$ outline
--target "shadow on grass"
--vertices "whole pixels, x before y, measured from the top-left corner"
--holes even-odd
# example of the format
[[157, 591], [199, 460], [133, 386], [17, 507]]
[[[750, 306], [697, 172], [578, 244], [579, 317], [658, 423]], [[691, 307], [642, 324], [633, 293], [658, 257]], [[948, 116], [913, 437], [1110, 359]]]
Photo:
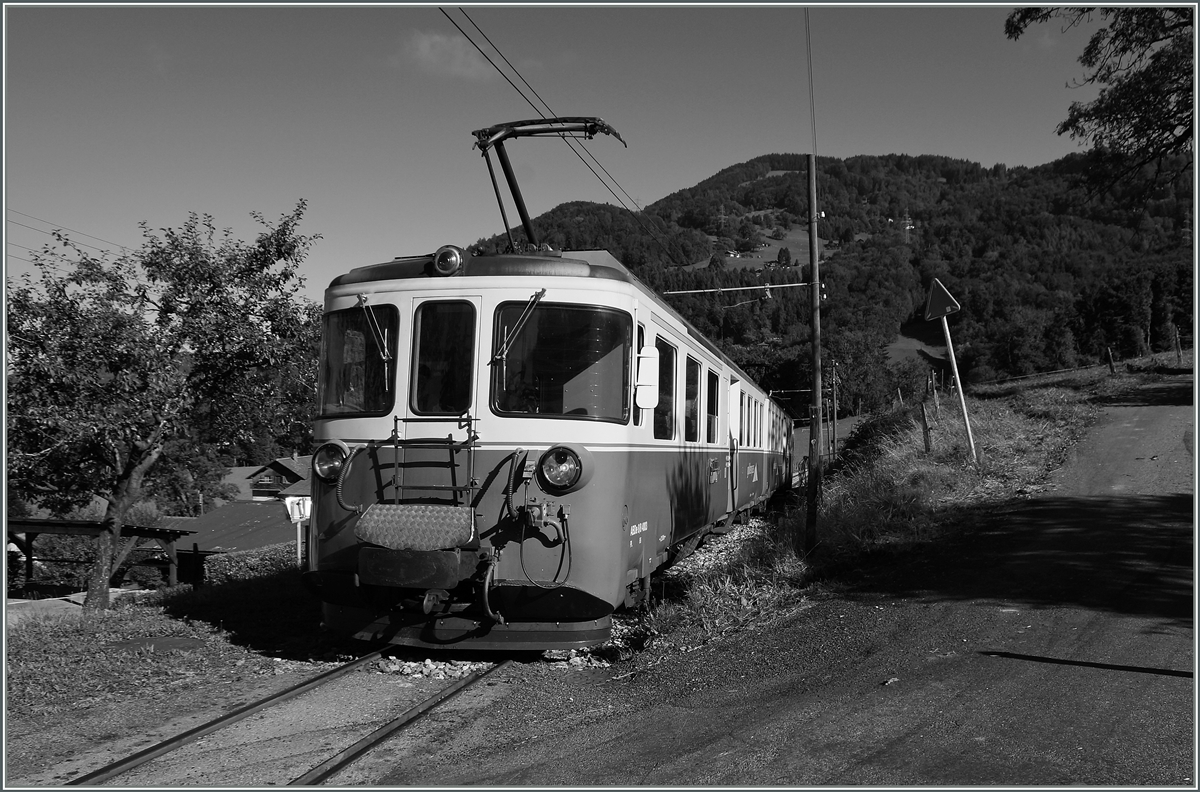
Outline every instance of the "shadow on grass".
[[1188, 493], [1156, 496], [1093, 497], [1047, 497], [1008, 503], [955, 515], [956, 528], [945, 540], [896, 552], [878, 552], [858, 559], [856, 573], [846, 578], [848, 595], [905, 597], [935, 600], [988, 600], [1042, 607], [1079, 607], [1151, 619], [1164, 629], [1193, 626], [1193, 501]]
[[331, 651], [335, 647], [320, 632], [321, 607], [319, 598], [302, 584], [299, 570], [289, 570], [251, 579], [164, 592], [161, 603], [169, 615], [176, 619], [206, 622], [227, 632], [231, 642], [261, 652], [267, 652], [293, 659], [314, 659]]

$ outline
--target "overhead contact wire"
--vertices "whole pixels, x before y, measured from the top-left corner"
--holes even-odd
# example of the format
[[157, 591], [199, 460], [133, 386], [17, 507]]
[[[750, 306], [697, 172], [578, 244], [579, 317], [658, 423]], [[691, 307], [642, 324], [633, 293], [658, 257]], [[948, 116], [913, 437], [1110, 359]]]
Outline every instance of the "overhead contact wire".
[[[583, 157], [564, 133], [559, 136], [565, 141], [572, 151], [622, 207], [630, 214], [641, 229], [655, 240], [670, 259], [674, 256], [655, 229], [649, 228], [600, 175]], [[487, 54], [447, 13], [444, 9], [439, 9], [463, 36], [514, 89], [541, 118], [546, 119], [546, 115], [499, 67]], [[506, 64], [529, 89], [553, 116], [553, 110], [471, 17], [460, 6], [459, 10]], [[640, 206], [596, 158], [581, 141], [580, 146], [613, 183], [637, 208], [639, 213], [644, 211]]]

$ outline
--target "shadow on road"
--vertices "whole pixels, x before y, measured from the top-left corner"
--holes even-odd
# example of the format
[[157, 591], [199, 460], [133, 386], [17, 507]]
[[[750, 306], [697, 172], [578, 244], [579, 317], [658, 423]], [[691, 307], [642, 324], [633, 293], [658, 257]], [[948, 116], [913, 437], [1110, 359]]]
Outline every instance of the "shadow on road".
[[1187, 406], [1193, 404], [1193, 379], [1188, 377], [1184, 379], [1177, 378], [1160, 382], [1147, 384], [1130, 391], [1094, 399], [1095, 404], [1105, 406]]
[[1038, 606], [1082, 607], [1161, 620], [1164, 627], [1193, 625], [1193, 500], [1189, 494], [1172, 495], [1087, 498], [1047, 497], [1015, 502], [964, 517], [958, 533], [948, 541], [905, 553], [906, 558], [874, 559], [856, 582], [850, 584], [850, 595], [966, 600], [981, 599]]

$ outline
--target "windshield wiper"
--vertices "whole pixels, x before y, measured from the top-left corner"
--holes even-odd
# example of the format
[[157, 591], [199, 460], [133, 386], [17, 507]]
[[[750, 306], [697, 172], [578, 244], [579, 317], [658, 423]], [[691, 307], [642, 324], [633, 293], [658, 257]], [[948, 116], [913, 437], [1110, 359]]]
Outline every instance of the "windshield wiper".
[[489, 365], [494, 365], [504, 361], [510, 348], [520, 332], [531, 316], [537, 305], [546, 293], [547, 289], [543, 288], [531, 296], [524, 309], [514, 326], [511, 332], [508, 332], [491, 359]]
[[389, 390], [388, 363], [392, 358], [387, 348], [387, 341], [384, 333], [379, 324], [372, 307], [368, 305], [368, 294], [358, 294], [359, 305], [367, 318], [367, 323], [370, 327], [375, 344], [384, 365], [384, 390]]

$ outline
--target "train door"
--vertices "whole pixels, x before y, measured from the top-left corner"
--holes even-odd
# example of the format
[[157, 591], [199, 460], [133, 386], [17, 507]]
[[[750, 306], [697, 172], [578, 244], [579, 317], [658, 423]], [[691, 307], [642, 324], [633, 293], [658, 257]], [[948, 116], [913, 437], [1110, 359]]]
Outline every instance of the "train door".
[[726, 406], [726, 412], [728, 416], [729, 444], [730, 450], [727, 468], [729, 487], [727, 488], [728, 512], [733, 513], [737, 506], [738, 454], [741, 432], [742, 393], [740, 383], [736, 376], [731, 375]]
[[482, 386], [476, 378], [481, 321], [481, 296], [456, 296], [414, 298], [412, 308], [411, 352], [408, 394], [398, 394], [397, 403], [403, 399], [404, 406], [396, 412], [403, 417], [403, 426], [397, 426], [399, 443], [395, 483], [398, 496], [404, 500], [463, 506], [469, 501], [469, 485], [472, 477], [473, 455], [466, 417], [478, 419], [480, 411], [478, 393]]
[[727, 479], [728, 471], [724, 468], [728, 461], [728, 456], [725, 437], [721, 435], [721, 424], [720, 419], [723, 397], [719, 371], [706, 367], [704, 386], [704, 420], [702, 440], [706, 449], [707, 500], [710, 505], [706, 523], [716, 523], [727, 511]]

